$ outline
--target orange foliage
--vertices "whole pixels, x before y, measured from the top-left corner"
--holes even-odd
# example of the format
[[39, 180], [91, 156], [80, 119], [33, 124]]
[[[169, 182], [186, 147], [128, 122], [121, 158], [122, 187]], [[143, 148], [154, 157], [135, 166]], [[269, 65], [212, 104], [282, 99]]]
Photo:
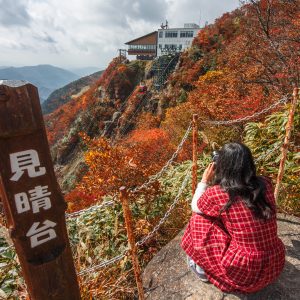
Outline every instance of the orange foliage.
[[157, 172], [170, 157], [174, 151], [174, 147], [170, 142], [170, 137], [168, 133], [162, 129], [154, 128], [155, 129], [141, 130], [135, 130], [128, 139], [123, 142], [123, 144], [126, 148], [129, 153], [133, 152], [133, 162], [140, 168], [144, 169], [146, 177]]
[[158, 128], [160, 124], [160, 119], [159, 117], [148, 112], [145, 112], [141, 114], [137, 122], [137, 129], [141, 130], [145, 130], [154, 128]]
[[70, 129], [71, 124], [79, 115], [81, 113], [91, 107], [98, 101], [99, 95], [98, 86], [104, 86], [110, 82], [112, 74], [115, 71], [116, 67], [119, 63], [119, 59], [114, 59], [110, 64], [108, 68], [103, 72], [99, 80], [86, 92], [77, 99], [73, 99], [67, 103], [61, 106], [56, 110], [52, 113], [46, 116], [45, 115], [45, 119], [49, 144], [52, 145], [64, 136], [65, 136]]
[[213, 71], [207, 72], [205, 76], [200, 77], [196, 84], [196, 88], [189, 94], [189, 100], [200, 116], [205, 119], [231, 120], [250, 115], [257, 111], [259, 111], [267, 105], [269, 98], [264, 96], [264, 88], [260, 85], [252, 86], [248, 86], [242, 83], [238, 75], [230, 70], [225, 70], [223, 71]]
[[[80, 209], [100, 200], [103, 195], [118, 193], [121, 186], [125, 186], [128, 188], [133, 188], [142, 184], [147, 180], [149, 176], [155, 174], [171, 156], [174, 148], [170, 143], [169, 135], [163, 129], [152, 129], [148, 130], [142, 130], [134, 131], [132, 135], [121, 144], [113, 146], [104, 138], [91, 139], [85, 134], [80, 134], [89, 149], [85, 154], [85, 161], [89, 168], [89, 170], [75, 189], [75, 190], [68, 194], [67, 198], [69, 202], [73, 203], [70, 207], [71, 210], [76, 209]], [[159, 192], [159, 186], [154, 183], [154, 190], [150, 191], [147, 196]]]

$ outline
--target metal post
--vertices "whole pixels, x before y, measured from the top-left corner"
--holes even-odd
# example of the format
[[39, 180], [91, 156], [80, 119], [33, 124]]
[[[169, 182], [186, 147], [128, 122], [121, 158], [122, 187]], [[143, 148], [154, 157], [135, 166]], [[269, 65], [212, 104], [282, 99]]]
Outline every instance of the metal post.
[[132, 216], [131, 211], [129, 206], [129, 202], [128, 193], [125, 187], [121, 187], [120, 190], [120, 198], [122, 205], [123, 211], [126, 227], [129, 245], [131, 254], [135, 277], [138, 291], [139, 298], [140, 300], [144, 300], [145, 299], [142, 280], [141, 271], [138, 259], [136, 243], [135, 242], [135, 237], [133, 227]]
[[55, 176], [42, 115], [37, 88], [30, 84], [20, 81], [0, 81], [0, 197], [2, 201], [10, 235], [13, 241], [20, 263], [30, 299], [39, 300], [80, 299], [79, 287], [67, 233], [65, 215], [66, 205]]
[[197, 161], [197, 155], [198, 137], [198, 126], [197, 122], [198, 120], [198, 116], [197, 114], [193, 114], [193, 124], [192, 122], [193, 130], [193, 155], [192, 174], [192, 195], [194, 195], [197, 185], [198, 181], [197, 180], [197, 168], [198, 170]]
[[294, 88], [293, 93], [293, 99], [291, 105], [291, 107], [289, 113], [288, 121], [286, 125], [286, 132], [283, 146], [281, 152], [282, 152], [281, 157], [278, 175], [277, 178], [274, 196], [277, 203], [279, 192], [280, 186], [284, 173], [285, 163], [287, 155], [290, 138], [293, 125], [294, 116], [298, 98], [299, 98], [299, 93], [300, 89], [298, 88]]

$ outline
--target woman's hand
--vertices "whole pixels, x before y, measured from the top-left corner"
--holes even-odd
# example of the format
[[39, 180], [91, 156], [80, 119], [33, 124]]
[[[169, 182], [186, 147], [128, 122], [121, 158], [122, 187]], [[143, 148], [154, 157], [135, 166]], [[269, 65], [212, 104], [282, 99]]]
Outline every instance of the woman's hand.
[[202, 176], [201, 182], [206, 183], [210, 182], [213, 178], [215, 174], [215, 163], [213, 162], [208, 165], [208, 166], [205, 170]]

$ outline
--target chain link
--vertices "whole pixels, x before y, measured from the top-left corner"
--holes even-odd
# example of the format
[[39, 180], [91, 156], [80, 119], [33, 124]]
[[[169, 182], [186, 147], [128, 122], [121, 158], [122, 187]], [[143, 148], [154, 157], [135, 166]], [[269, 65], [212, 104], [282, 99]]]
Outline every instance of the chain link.
[[282, 145], [283, 144], [280, 144], [275, 147], [270, 149], [265, 153], [260, 156], [256, 159], [255, 160], [256, 163], [264, 159], [270, 155], [272, 153], [279, 149]]
[[106, 267], [115, 263], [119, 261], [125, 257], [128, 250], [127, 249], [124, 253], [114, 257], [111, 259], [103, 261], [99, 264], [92, 267], [87, 268], [77, 273], [80, 276], [84, 275], [88, 273], [97, 271], [98, 270]]
[[155, 234], [170, 215], [172, 211], [173, 210], [180, 199], [180, 197], [188, 182], [191, 176], [191, 168], [189, 168], [187, 172], [184, 180], [179, 190], [177, 195], [174, 200], [174, 201], [167, 211], [164, 216], [159, 222], [148, 235], [141, 240], [136, 243], [137, 246], [141, 246]]
[[161, 177], [164, 172], [168, 169], [178, 155], [179, 153], [182, 149], [184, 144], [188, 137], [190, 132], [192, 129], [192, 124], [191, 122], [181, 141], [177, 148], [177, 150], [173, 153], [172, 157], [168, 160], [164, 167], [155, 175], [150, 177], [150, 179], [142, 185], [138, 187], [137, 187], [131, 191], [132, 194], [136, 193], [141, 190], [148, 187], [153, 183], [159, 178]]
[[14, 245], [11, 245], [5, 248], [0, 250], [0, 254], [1, 254], [14, 247], [12, 246]]
[[99, 210], [106, 207], [113, 206], [116, 204], [116, 199], [117, 195], [114, 195], [113, 198], [113, 200], [107, 201], [99, 205], [95, 205], [88, 208], [84, 209], [71, 213], [66, 213], [66, 218], [71, 218], [80, 216], [84, 214], [93, 212], [97, 210]]
[[284, 96], [283, 98], [276, 102], [271, 105], [272, 106], [267, 107], [264, 109], [249, 116], [247, 116], [233, 120], [212, 121], [207, 120], [203, 121], [202, 122], [206, 124], [213, 125], [228, 125], [232, 124], [239, 123], [250, 120], [267, 112], [271, 110], [277, 106], [281, 104], [287, 103], [288, 97], [289, 96]]
[[[141, 190], [148, 187], [153, 183], [159, 178], [161, 177], [163, 173], [167, 170], [182, 149], [184, 144], [187, 139], [192, 128], [192, 124], [191, 122], [181, 141], [176, 150], [163, 168], [155, 175], [150, 177], [150, 179], [142, 185], [132, 190], [131, 193], [136, 193]], [[100, 209], [104, 207], [111, 206], [115, 205], [115, 202], [117, 195], [113, 195], [114, 200], [112, 201], [108, 201], [99, 205], [95, 205], [90, 207], [89, 208], [80, 210], [66, 215], [67, 218], [77, 217], [83, 214], [92, 212]]]

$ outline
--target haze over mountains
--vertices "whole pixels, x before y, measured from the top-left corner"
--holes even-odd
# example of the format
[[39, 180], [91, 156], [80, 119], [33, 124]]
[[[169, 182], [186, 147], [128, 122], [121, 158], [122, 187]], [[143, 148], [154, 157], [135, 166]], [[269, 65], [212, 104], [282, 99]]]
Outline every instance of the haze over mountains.
[[74, 69], [73, 72], [57, 67], [50, 65], [39, 65], [35, 66], [15, 67], [10, 67], [0, 66], [0, 79], [23, 80], [28, 81], [38, 87], [39, 91], [40, 101], [44, 102], [52, 92], [66, 85], [71, 82], [76, 80], [83, 76], [95, 72], [96, 68], [91, 67], [78, 69]]
[[52, 112], [62, 105], [70, 101], [75, 98], [79, 97], [90, 88], [90, 86], [96, 82], [100, 77], [103, 71], [99, 71], [90, 75], [82, 77], [77, 80], [70, 83], [58, 89], [51, 93], [47, 99], [42, 103], [42, 110], [44, 114], [48, 114]]

